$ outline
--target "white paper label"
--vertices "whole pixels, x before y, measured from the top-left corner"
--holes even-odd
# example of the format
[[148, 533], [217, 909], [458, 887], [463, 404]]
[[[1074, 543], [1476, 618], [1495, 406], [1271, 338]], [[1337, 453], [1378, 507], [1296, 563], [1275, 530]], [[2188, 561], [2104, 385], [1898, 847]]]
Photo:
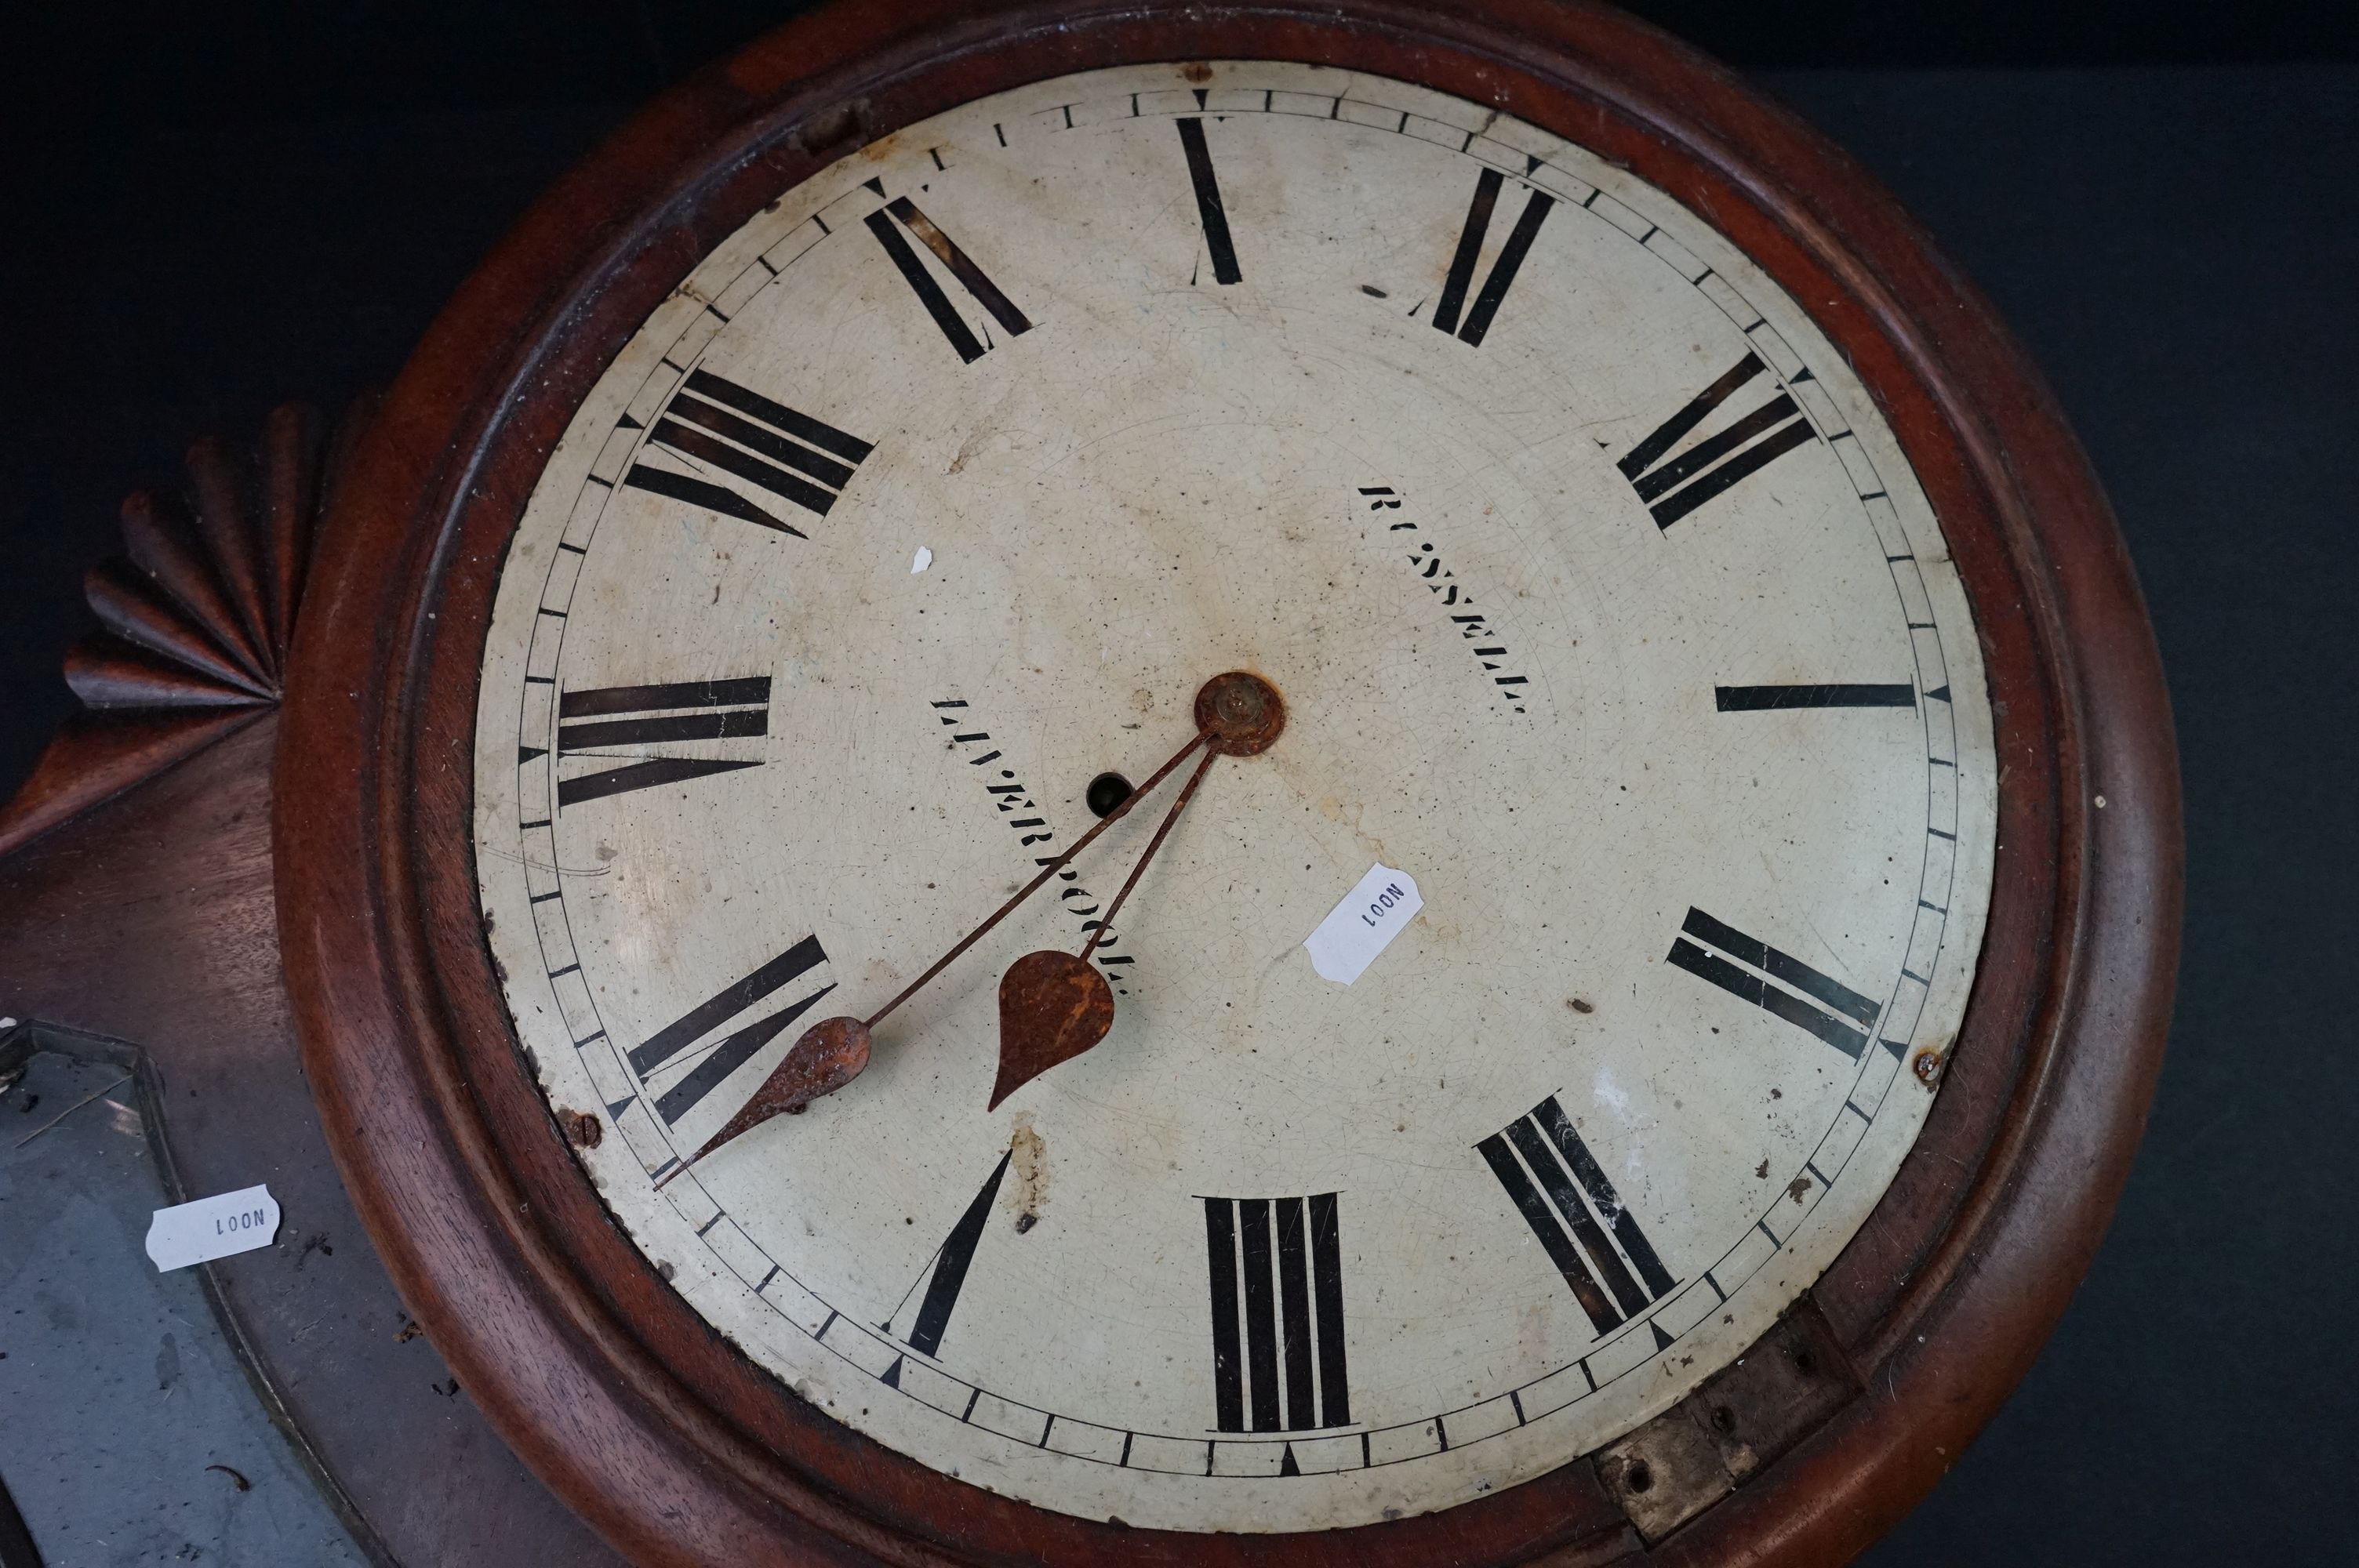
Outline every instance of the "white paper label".
[[161, 1272], [263, 1247], [270, 1243], [280, 1222], [280, 1206], [269, 1194], [266, 1184], [155, 1211], [146, 1239], [146, 1251]]
[[1316, 972], [1327, 979], [1347, 985], [1354, 981], [1421, 909], [1422, 902], [1415, 881], [1405, 873], [1379, 864], [1374, 866], [1303, 943]]

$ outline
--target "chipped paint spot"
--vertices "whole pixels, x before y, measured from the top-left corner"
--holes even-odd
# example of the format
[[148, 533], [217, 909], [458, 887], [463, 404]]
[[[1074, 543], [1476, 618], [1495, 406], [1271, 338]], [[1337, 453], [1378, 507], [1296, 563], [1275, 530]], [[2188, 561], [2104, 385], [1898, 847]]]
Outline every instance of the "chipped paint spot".
[[1023, 1223], [1027, 1218], [1037, 1224], [1049, 1197], [1049, 1164], [1045, 1141], [1034, 1126], [1030, 1112], [1016, 1112], [1010, 1141], [1012, 1171], [1016, 1179], [1015, 1196], [1021, 1227], [1027, 1231], [1031, 1227]]

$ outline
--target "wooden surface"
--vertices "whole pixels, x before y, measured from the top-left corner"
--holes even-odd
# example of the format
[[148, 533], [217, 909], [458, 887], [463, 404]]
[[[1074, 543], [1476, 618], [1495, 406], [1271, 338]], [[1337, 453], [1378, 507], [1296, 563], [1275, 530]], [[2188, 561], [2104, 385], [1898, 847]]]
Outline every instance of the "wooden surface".
[[277, 700], [315, 521], [336, 453], [366, 416], [357, 408], [332, 444], [317, 416], [291, 406], [274, 412], [251, 453], [209, 438], [190, 449], [183, 493], [135, 493], [122, 510], [126, 557], [92, 570], [86, 594], [104, 630], [72, 651], [65, 673], [90, 711], [71, 720], [0, 817], [0, 1011], [117, 1037], [147, 1051], [161, 1080], [162, 1137], [182, 1181], [197, 1195], [269, 1182], [286, 1217], [277, 1246], [210, 1264], [211, 1295], [267, 1411], [291, 1433], [355, 1540], [381, 1561], [580, 1564], [609, 1555], [495, 1438], [409, 1317], [370, 1248], [331, 1159], [300, 1065], [278, 957], [270, 856], [271, 774]]
[[121, 506], [123, 557], [97, 564], [85, 577], [84, 599], [103, 629], [68, 651], [64, 678], [86, 710], [63, 726], [15, 797], [0, 806], [0, 856], [234, 733], [278, 703], [317, 520], [372, 406], [364, 398], [349, 411], [332, 437], [318, 415], [298, 404], [274, 409], [250, 451], [209, 436], [190, 447], [178, 492], [135, 492]]
[[495, 1562], [519, 1568], [590, 1568], [612, 1556], [524, 1467], [489, 1428], [425, 1336], [403, 1336], [408, 1315], [366, 1239], [330, 1155], [299, 1061], [278, 959], [269, 864], [270, 770], [276, 725], [266, 718], [130, 794], [96, 808], [0, 861], [0, 1011], [119, 1037], [147, 1050], [160, 1079], [164, 1137], [183, 1184], [194, 1195], [268, 1183], [284, 1213], [277, 1245], [209, 1264], [216, 1301], [265, 1400], [282, 1412], [358, 1540], [379, 1559], [415, 1565]]
[[[614, 1544], [643, 1562], [959, 1561], [1546, 1561], [1823, 1562], [1848, 1556], [1920, 1496], [2022, 1374], [2084, 1268], [2127, 1165], [2158, 1063], [2178, 930], [2178, 806], [2168, 711], [2135, 587], [2095, 485], [2044, 391], [1986, 311], [1838, 153], [1643, 27], [1603, 12], [1494, 3], [1483, 14], [1362, 1], [1343, 9], [1268, 5], [1249, 11], [908, 5], [841, 9], [789, 29], [669, 96], [544, 201], [454, 302], [394, 391], [329, 533], [302, 614], [278, 758], [277, 911], [305, 1051], [329, 1141], [391, 1273], [494, 1426]], [[2005, 764], [1994, 935], [1932, 1122], [1878, 1214], [1761, 1357], [1779, 1377], [1741, 1387], [1734, 1368], [1603, 1456], [1445, 1516], [1311, 1538], [1168, 1537], [1040, 1514], [933, 1475], [832, 1424], [761, 1376], [693, 1319], [606, 1222], [517, 1062], [475, 923], [466, 831], [475, 655], [501, 549], [548, 445], [611, 350], [710, 243], [805, 171], [897, 124], [1013, 82], [1097, 65], [1217, 54], [1321, 59], [1428, 81], [1578, 139], [1703, 211], [1814, 310], [1878, 395], [1940, 513], [1981, 619]], [[178, 1032], [227, 1062], [289, 1025], [254, 921], [262, 858], [200, 852], [259, 828], [260, 785], [201, 787], [269, 741], [263, 723], [7, 860], [0, 976], [45, 975], [16, 1005], [110, 1033]], [[400, 1454], [355, 1453], [338, 1475], [382, 1472], [394, 1505]], [[125, 951], [156, 970], [145, 982], [107, 972]]]

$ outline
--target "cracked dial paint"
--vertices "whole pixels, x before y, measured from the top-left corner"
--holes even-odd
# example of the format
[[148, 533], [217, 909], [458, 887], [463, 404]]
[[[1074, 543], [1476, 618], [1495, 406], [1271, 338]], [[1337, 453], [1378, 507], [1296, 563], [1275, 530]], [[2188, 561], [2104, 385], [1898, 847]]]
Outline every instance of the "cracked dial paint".
[[[1185, 1530], [1348, 1526], [1445, 1508], [1550, 1470], [1631, 1429], [1741, 1353], [1838, 1253], [1887, 1186], [1933, 1098], [1902, 1058], [1955, 1035], [1982, 936], [1994, 838], [1992, 724], [1973, 626], [1937, 521], [1874, 402], [1800, 308], [1695, 213], [1584, 150], [1466, 103], [1390, 81], [1269, 62], [1093, 72], [980, 101], [893, 135], [792, 189], [704, 259], [615, 358], [550, 456], [505, 567], [484, 667], [475, 769], [481, 895], [516, 1022], [553, 1108], [599, 1116], [609, 1134], [576, 1152], [618, 1222], [696, 1311], [801, 1397], [921, 1463], [1050, 1509]], [[1225, 669], [1256, 671], [1284, 692], [1288, 728], [1264, 754], [1220, 759], [1092, 959], [1117, 997], [1112, 1034], [990, 1110], [998, 976], [1032, 948], [1080, 950], [1163, 812], [1147, 802], [877, 1032], [866, 1074], [804, 1114], [769, 1121], [656, 1193], [820, 1017], [868, 1013], [1090, 826], [1093, 781], [1142, 776], [1188, 738], [1195, 690]], [[1348, 987], [1320, 978], [1301, 944], [1375, 866], [1412, 878], [1422, 904]]]

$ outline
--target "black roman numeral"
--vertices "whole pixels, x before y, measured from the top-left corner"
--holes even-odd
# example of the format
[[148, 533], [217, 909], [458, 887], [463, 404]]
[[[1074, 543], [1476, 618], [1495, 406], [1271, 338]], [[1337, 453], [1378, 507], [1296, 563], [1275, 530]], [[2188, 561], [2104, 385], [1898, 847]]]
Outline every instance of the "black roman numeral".
[[[808, 936], [658, 1032], [627, 1054], [631, 1065], [646, 1081], [730, 1020], [828, 961], [817, 936]], [[655, 1108], [668, 1126], [677, 1122], [833, 988], [832, 981], [771, 1015], [734, 1031], [719, 1040], [695, 1065], [655, 1100]]]
[[1205, 240], [1212, 262], [1216, 284], [1232, 285], [1241, 281], [1241, 273], [1201, 119], [1190, 115], [1177, 121]]
[[[613, 758], [635, 749], [697, 741], [766, 735], [770, 676], [740, 678], [564, 691], [560, 697], [558, 749], [560, 762], [576, 757]], [[559, 780], [560, 808], [614, 795], [758, 765], [758, 761], [708, 758], [652, 758]]]
[[[825, 515], [873, 445], [704, 370], [696, 370], [666, 406], [649, 438], [650, 444], [704, 466], [734, 475], [815, 514]], [[666, 469], [636, 462], [624, 483], [799, 537], [809, 536], [727, 485]]]
[[1436, 305], [1431, 324], [1473, 346], [1481, 344], [1555, 200], [1538, 189], [1530, 190], [1527, 200], [1462, 323], [1461, 317], [1505, 177], [1495, 168], [1482, 170], [1441, 294]]
[[[992, 1173], [965, 1210], [932, 1261], [925, 1291], [905, 1342], [929, 1357], [936, 1355], [1012, 1156], [1004, 1152]], [[889, 1373], [886, 1380], [897, 1384], [897, 1377]], [[881, 1325], [890, 1334], [891, 1323]]]
[[1350, 1424], [1336, 1194], [1275, 1199], [1205, 1198], [1218, 1431], [1296, 1431]]
[[1697, 395], [1621, 459], [1617, 465], [1662, 530], [1787, 452], [1811, 440], [1814, 432], [1790, 395], [1783, 392], [1731, 426], [1672, 458], [1671, 450], [1735, 392], [1767, 368], [1756, 354], [1749, 351], [1740, 362]]
[[[1668, 961], [1804, 1030], [1854, 1059], [1859, 1056], [1879, 1015], [1879, 1004], [1779, 950], [1734, 929], [1699, 910], [1690, 908]], [[1812, 1000], [1835, 1011], [1832, 1014], [1812, 1004]]]
[[1484, 1139], [1476, 1146], [1593, 1324], [1596, 1333], [1603, 1336], [1669, 1294], [1677, 1283], [1552, 1095], [1501, 1132]]
[[941, 331], [966, 363], [980, 358], [991, 345], [980, 341], [895, 223], [913, 233], [1010, 337], [1030, 330], [1032, 324], [948, 234], [933, 222], [905, 196], [867, 215], [866, 224]]
[[1914, 708], [1914, 687], [1907, 683], [1892, 684], [1810, 684], [1715, 687], [1716, 710], [1723, 712], [1753, 712], [1800, 708]]

